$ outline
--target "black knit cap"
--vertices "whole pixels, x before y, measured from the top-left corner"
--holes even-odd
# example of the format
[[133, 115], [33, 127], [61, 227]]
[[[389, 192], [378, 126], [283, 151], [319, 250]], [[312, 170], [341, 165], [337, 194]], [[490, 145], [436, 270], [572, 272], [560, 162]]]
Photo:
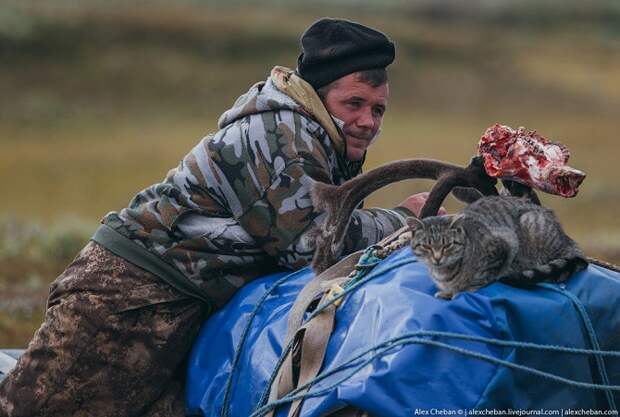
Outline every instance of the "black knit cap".
[[393, 62], [395, 55], [394, 43], [387, 38], [383, 33], [363, 25], [350, 21], [338, 19], [322, 18], [308, 27], [301, 37], [302, 52], [298, 59], [297, 71], [301, 77], [317, 89], [337, 79], [354, 72], [377, 68], [384, 68]]

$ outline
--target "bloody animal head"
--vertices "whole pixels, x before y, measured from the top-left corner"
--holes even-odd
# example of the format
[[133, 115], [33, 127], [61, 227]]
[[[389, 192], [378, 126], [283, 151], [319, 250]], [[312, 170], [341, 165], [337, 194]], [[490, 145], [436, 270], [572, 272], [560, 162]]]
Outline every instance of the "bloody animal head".
[[547, 140], [535, 131], [526, 132], [523, 127], [516, 130], [504, 125], [496, 124], [486, 130], [479, 143], [478, 150], [484, 159], [484, 167], [489, 176], [516, 181], [545, 192], [571, 198], [577, 194], [579, 186], [585, 177], [584, 173], [571, 167], [566, 164], [570, 156], [568, 149], [560, 143]]

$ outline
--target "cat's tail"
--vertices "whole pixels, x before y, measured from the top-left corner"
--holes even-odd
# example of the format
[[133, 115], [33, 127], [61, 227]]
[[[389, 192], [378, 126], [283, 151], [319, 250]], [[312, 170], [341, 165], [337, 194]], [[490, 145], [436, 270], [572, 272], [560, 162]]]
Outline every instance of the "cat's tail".
[[500, 281], [509, 285], [520, 287], [530, 287], [540, 282], [561, 282], [566, 280], [576, 273], [584, 269], [588, 266], [588, 259], [582, 256], [575, 256], [575, 257], [555, 259], [546, 264], [527, 270], [510, 274], [500, 279]]
[[600, 260], [596, 258], [591, 257], [587, 257], [587, 261], [592, 264], [617, 272], [620, 272], [620, 266], [614, 264], [606, 261]]

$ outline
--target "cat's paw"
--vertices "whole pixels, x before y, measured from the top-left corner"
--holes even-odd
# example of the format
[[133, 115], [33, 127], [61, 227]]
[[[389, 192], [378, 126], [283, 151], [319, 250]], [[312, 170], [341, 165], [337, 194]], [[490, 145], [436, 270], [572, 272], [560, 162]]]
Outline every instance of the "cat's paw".
[[452, 300], [455, 295], [454, 293], [442, 290], [435, 292], [434, 297], [437, 298], [447, 300]]

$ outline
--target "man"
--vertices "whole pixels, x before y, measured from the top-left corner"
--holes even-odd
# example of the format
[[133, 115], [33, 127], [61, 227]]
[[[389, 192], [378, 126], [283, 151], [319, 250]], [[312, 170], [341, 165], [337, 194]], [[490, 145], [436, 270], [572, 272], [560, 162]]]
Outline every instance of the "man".
[[[308, 237], [311, 230], [319, 226], [324, 216], [313, 210], [308, 193], [313, 182], [320, 181], [339, 184], [359, 174], [366, 150], [379, 133], [389, 94], [385, 67], [394, 60], [394, 44], [382, 33], [350, 21], [322, 19], [310, 26], [302, 36], [297, 72], [276, 66], [267, 81], [256, 84], [219, 118], [219, 132], [203, 139], [163, 181], [138, 193], [124, 210], [107, 214], [94, 237], [51, 287], [45, 320], [14, 370], [0, 385], [1, 416], [102, 416], [183, 415], [184, 359], [203, 320], [214, 310], [226, 303], [238, 288], [254, 278], [281, 268], [296, 269], [310, 262], [314, 246]], [[403, 225], [406, 216], [419, 211], [425, 196], [412, 196], [396, 209], [356, 209], [343, 254], [367, 247]]]

